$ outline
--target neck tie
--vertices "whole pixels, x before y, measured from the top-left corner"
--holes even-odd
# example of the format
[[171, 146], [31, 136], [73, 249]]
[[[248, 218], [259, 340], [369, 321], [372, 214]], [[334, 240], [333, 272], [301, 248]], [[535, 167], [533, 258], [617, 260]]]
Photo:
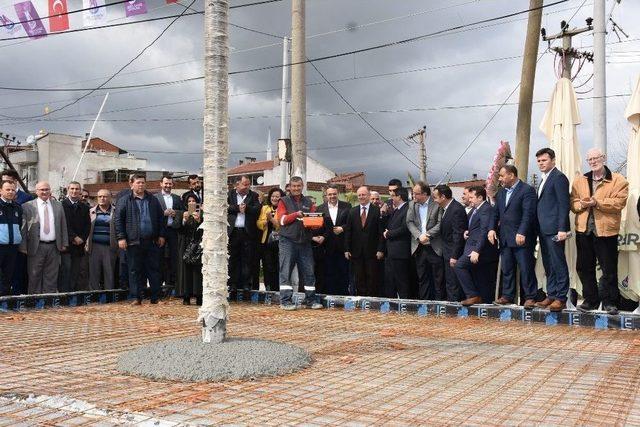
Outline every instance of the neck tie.
[[43, 213], [44, 219], [43, 230], [45, 234], [49, 234], [50, 232], [50, 224], [48, 207], [48, 203], [44, 201], [44, 215]]
[[362, 209], [360, 218], [361, 220], [361, 224], [363, 228], [364, 228], [366, 221], [366, 206], [363, 206]]
[[470, 211], [469, 222], [469, 227], [470, 227], [472, 220], [476, 212], [476, 208], [473, 208], [471, 212]]

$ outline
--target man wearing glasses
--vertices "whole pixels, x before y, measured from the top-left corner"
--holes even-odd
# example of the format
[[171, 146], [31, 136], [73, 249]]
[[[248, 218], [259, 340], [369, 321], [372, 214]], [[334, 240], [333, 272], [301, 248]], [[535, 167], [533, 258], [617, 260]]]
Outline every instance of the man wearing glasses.
[[[575, 214], [577, 257], [577, 272], [582, 283], [584, 301], [578, 308], [584, 311], [596, 310], [602, 302], [604, 310], [611, 314], [618, 314], [617, 305], [619, 301], [618, 279], [617, 275], [618, 253], [617, 243], [621, 220], [621, 212], [626, 205], [628, 194], [628, 181], [620, 174], [611, 172], [605, 164], [605, 156], [599, 148], [592, 148], [586, 153], [590, 171], [574, 180], [571, 192], [571, 209]], [[596, 259], [602, 270], [602, 275], [598, 283], [596, 280]]]
[[51, 197], [51, 189], [48, 182], [41, 181], [36, 184], [36, 190], [37, 198], [23, 205], [24, 223], [24, 238], [21, 243], [20, 251], [27, 254], [27, 260], [29, 280], [28, 288], [29, 294], [55, 293], [57, 289], [57, 282], [61, 256], [61, 252], [65, 252], [69, 244], [66, 217], [61, 203]]

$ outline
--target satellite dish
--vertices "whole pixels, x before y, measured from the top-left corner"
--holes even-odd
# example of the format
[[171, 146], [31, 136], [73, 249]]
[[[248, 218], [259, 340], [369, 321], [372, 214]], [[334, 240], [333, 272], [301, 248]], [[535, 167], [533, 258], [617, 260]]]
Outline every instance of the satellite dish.
[[265, 184], [264, 183], [264, 178], [263, 176], [259, 176], [256, 181], [259, 185]]

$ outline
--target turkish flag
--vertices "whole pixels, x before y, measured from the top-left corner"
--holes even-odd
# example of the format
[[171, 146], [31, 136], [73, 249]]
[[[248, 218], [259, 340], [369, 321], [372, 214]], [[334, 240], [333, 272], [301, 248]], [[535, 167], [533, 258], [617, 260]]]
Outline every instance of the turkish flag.
[[178, 0], [166, 0], [166, 4], [177, 3]]
[[69, 29], [69, 22], [67, 4], [67, 0], [48, 0], [49, 12], [49, 18], [50, 32], [64, 31]]

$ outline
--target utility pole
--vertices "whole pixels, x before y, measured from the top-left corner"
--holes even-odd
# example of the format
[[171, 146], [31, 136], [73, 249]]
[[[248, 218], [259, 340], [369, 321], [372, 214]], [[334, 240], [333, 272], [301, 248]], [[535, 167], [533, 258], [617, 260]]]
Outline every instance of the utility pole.
[[292, 0], [292, 56], [291, 75], [291, 133], [292, 155], [292, 175], [298, 176], [302, 178], [306, 189], [307, 180], [306, 173], [307, 148], [306, 145], [306, 104], [305, 81], [306, 54], [305, 43], [305, 0]]
[[585, 32], [593, 30], [593, 18], [587, 18], [586, 20], [587, 26], [582, 28], [575, 28], [569, 31], [569, 24], [565, 21], [561, 21], [561, 31], [555, 35], [547, 36], [544, 28], [541, 29], [542, 39], [545, 41], [550, 41], [556, 39], [562, 39], [562, 48], [556, 47], [551, 49], [561, 56], [563, 60], [562, 73], [562, 78], [567, 78], [572, 80], [572, 61], [575, 59], [585, 58], [591, 62], [593, 59], [593, 53], [587, 52], [582, 52], [578, 51], [572, 47], [572, 37]]
[[[427, 183], [426, 170], [426, 149], [425, 144], [426, 126], [422, 126], [424, 127], [406, 138], [419, 145], [419, 155], [420, 177], [420, 181]], [[418, 137], [418, 141], [415, 140], [416, 137]]]
[[594, 146], [600, 149], [606, 156], [607, 148], [606, 104], [606, 69], [605, 46], [606, 27], [605, 12], [605, 0], [594, 0], [594, 54], [593, 59], [594, 63], [593, 67], [594, 89], [593, 112], [594, 126], [593, 132]]
[[282, 144], [287, 152], [286, 147], [291, 145], [291, 141], [289, 138], [289, 128], [287, 110], [289, 79], [289, 73], [290, 69], [289, 65], [289, 38], [285, 37], [283, 39], [283, 52], [282, 83], [280, 137], [278, 143], [278, 157], [280, 161], [280, 188], [284, 189], [288, 181], [289, 161], [285, 156], [280, 156], [280, 147]]
[[520, 176], [524, 177], [528, 177], [528, 170], [533, 98], [538, 50], [538, 35], [541, 28], [543, 0], [530, 0], [530, 11], [528, 17], [528, 22], [522, 67], [517, 120], [516, 141], [515, 164]]

